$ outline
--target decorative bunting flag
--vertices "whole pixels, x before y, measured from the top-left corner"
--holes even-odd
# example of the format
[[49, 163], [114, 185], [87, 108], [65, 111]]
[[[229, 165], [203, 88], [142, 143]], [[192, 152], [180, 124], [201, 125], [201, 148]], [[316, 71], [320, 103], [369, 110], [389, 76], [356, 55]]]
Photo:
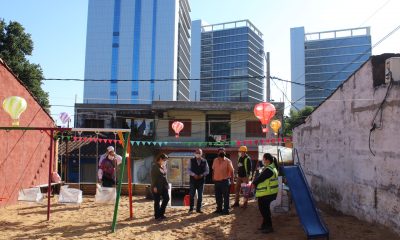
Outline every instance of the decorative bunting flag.
[[[281, 138], [262, 139], [250, 140], [236, 140], [220, 142], [179, 142], [173, 141], [175, 142], [147, 141], [130, 141], [131, 145], [142, 146], [158, 146], [160, 147], [170, 145], [181, 145], [189, 147], [205, 147], [209, 146], [211, 147], [232, 146], [230, 147], [244, 145], [250, 146], [252, 145], [254, 146], [267, 144], [284, 143], [293, 141], [291, 137], [283, 137]], [[65, 136], [62, 135], [60, 136], [56, 136], [55, 140], [59, 139], [62, 141], [66, 140], [67, 141], [78, 141], [89, 142], [104, 143], [113, 144], [111, 143], [123, 145], [123, 141], [114, 139], [106, 139], [90, 137]]]

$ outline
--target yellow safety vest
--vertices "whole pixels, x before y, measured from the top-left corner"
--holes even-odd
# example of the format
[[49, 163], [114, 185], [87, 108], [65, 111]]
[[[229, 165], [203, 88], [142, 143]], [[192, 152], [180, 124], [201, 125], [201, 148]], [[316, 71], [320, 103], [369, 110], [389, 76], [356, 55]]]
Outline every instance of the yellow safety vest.
[[278, 182], [278, 172], [274, 164], [273, 163], [266, 167], [264, 167], [263, 171], [267, 169], [266, 168], [270, 169], [273, 173], [273, 176], [258, 184], [256, 190], [256, 197], [261, 197], [269, 195], [277, 194], [278, 192], [279, 183]]

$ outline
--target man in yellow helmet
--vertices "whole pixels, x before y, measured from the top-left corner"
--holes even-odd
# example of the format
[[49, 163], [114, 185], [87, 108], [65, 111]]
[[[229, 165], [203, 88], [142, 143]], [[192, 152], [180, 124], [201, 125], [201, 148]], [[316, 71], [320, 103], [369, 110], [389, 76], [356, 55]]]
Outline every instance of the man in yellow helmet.
[[[252, 169], [251, 159], [249, 155], [247, 154], [248, 150], [246, 146], [240, 146], [239, 149], [238, 170], [237, 174], [238, 174], [235, 191], [235, 202], [232, 207], [238, 207], [239, 205], [240, 194], [241, 184], [243, 183], [248, 184], [250, 176]], [[244, 202], [243, 207], [247, 207], [247, 204], [248, 198], [244, 198]]]

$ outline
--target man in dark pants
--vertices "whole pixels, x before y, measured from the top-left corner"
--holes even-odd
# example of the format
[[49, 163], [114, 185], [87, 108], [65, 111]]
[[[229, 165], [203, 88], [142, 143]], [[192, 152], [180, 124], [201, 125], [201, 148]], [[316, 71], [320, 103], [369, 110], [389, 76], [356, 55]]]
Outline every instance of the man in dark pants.
[[258, 202], [259, 210], [263, 218], [263, 221], [259, 229], [264, 233], [269, 233], [274, 231], [272, 225], [270, 206], [271, 202], [276, 199], [279, 188], [278, 177], [279, 174], [277, 169], [278, 165], [276, 158], [269, 153], [265, 153], [263, 157], [263, 163], [265, 167], [263, 169], [259, 176], [254, 180], [252, 184], [256, 187], [256, 195]]
[[[247, 153], [248, 150], [246, 146], [240, 146], [239, 151], [238, 168], [238, 175], [236, 180], [235, 197], [235, 202], [232, 207], [239, 207], [240, 196], [241, 186], [243, 183], [248, 184], [249, 182], [251, 172], [252, 168], [251, 158], [250, 157]], [[244, 199], [243, 207], [245, 208], [247, 207], [248, 199], [246, 196]]]
[[[166, 162], [169, 157], [165, 154], [161, 154], [157, 159], [157, 160], [153, 165], [151, 171], [151, 177], [152, 181], [151, 183], [152, 191], [154, 199], [154, 216], [156, 220], [161, 220], [166, 218], [164, 214], [165, 214], [165, 210], [167, 205], [169, 201], [168, 189], [169, 187], [166, 176]], [[163, 200], [161, 206], [160, 205], [161, 197]]]
[[190, 176], [190, 206], [189, 213], [192, 213], [194, 208], [194, 197], [197, 189], [198, 198], [197, 201], [196, 212], [198, 213], [202, 213], [201, 208], [203, 193], [204, 188], [205, 178], [209, 173], [209, 167], [206, 159], [202, 158], [202, 151], [201, 149], [197, 149], [195, 153], [195, 157], [191, 159], [190, 160], [188, 166], [188, 172]]
[[[213, 167], [213, 179], [215, 186], [215, 195], [217, 207], [216, 211], [214, 212], [219, 214], [228, 215], [229, 213], [229, 196], [230, 184], [233, 183], [233, 175], [234, 169], [232, 163], [230, 159], [225, 157], [226, 156], [224, 147], [223, 148], [218, 149], [218, 157], [214, 159], [212, 169]], [[221, 208], [223, 204], [223, 209]]]

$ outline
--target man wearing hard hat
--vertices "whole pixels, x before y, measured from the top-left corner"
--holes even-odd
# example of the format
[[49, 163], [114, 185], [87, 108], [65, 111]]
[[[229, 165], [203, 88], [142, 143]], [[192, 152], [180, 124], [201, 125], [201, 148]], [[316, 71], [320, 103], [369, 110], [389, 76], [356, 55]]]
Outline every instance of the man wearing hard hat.
[[[240, 146], [239, 151], [238, 168], [236, 185], [235, 192], [235, 202], [232, 207], [238, 207], [239, 205], [240, 194], [241, 184], [244, 183], [248, 184], [250, 176], [252, 169], [251, 159], [249, 155], [247, 153], [248, 150], [246, 146]], [[245, 197], [243, 207], [247, 207], [247, 203], [248, 199], [246, 198]]]

